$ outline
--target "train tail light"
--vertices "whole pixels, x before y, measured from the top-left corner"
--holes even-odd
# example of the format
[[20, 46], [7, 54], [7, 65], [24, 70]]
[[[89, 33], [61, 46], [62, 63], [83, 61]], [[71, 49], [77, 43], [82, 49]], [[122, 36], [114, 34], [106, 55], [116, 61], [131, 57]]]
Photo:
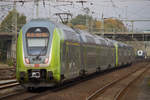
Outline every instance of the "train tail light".
[[28, 58], [25, 58], [25, 61], [28, 65], [30, 62]]
[[47, 58], [46, 57], [44, 63], [47, 64], [49, 59]]

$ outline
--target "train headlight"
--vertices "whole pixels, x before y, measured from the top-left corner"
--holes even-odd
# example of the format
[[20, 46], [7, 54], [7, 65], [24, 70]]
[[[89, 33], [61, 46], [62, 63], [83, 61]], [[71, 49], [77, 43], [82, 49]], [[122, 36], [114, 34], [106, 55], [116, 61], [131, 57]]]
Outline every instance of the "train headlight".
[[25, 61], [28, 65], [30, 62], [28, 58], [25, 58]]
[[49, 60], [50, 59], [46, 58], [45, 59], [44, 63], [47, 64]]

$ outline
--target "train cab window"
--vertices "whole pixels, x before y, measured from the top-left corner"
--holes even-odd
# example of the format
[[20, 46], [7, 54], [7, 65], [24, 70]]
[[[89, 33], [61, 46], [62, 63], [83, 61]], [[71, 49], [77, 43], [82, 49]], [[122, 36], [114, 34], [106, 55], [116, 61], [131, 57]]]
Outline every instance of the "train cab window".
[[28, 55], [33, 55], [31, 56], [35, 55], [33, 56], [40, 55], [46, 55], [48, 44], [49, 36], [49, 32], [47, 28], [43, 27], [34, 27], [32, 28], [31, 28], [27, 31], [26, 36], [27, 47]]
[[28, 42], [27, 40], [28, 44], [28, 47], [39, 47], [37, 46], [42, 47], [43, 47], [47, 46], [48, 38], [43, 39], [45, 38], [28, 38]]

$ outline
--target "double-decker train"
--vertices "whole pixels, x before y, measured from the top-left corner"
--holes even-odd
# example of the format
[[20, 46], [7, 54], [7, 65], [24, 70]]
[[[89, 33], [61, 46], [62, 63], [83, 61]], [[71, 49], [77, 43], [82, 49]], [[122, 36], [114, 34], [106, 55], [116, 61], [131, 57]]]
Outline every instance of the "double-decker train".
[[34, 19], [28, 23], [23, 26], [18, 35], [17, 48], [17, 56], [16, 75], [17, 79], [23, 86], [28, 87], [42, 87], [53, 86], [63, 82], [77, 77], [94, 73], [94, 72], [106, 70], [119, 67], [124, 65], [131, 64], [134, 59], [134, 51], [132, 47], [123, 43], [108, 39], [95, 35], [90, 34], [85, 31], [73, 29], [65, 25], [51, 21], [47, 19]]

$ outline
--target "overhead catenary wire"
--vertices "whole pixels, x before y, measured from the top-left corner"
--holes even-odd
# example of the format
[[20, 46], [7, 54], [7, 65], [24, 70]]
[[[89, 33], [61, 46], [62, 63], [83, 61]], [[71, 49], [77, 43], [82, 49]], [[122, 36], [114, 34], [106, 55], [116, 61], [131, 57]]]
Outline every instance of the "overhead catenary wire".
[[[109, 5], [107, 6], [108, 5], [103, 5], [107, 7], [109, 6], [112, 7], [113, 3], [112, 5], [113, 2], [118, 8], [119, 6], [119, 9], [121, 9], [121, 6], [116, 3], [119, 2], [120, 2], [121, 4], [122, 0], [104, 0], [100, 2], [97, 2], [97, 3], [102, 5], [101, 2], [105, 2], [103, 3], [108, 4], [109, 1]], [[70, 10], [66, 10], [70, 8], [71, 8], [71, 6], [72, 6], [73, 9], [73, 6], [75, 7], [74, 8], [78, 8], [79, 6], [79, 5], [75, 5], [74, 3], [73, 0], [71, 0], [73, 3], [73, 5], [70, 5], [65, 6], [67, 7], [62, 7], [54, 8], [61, 12], [67, 12]], [[117, 16], [121, 15], [120, 10], [119, 11], [115, 6], [112, 11], [114, 16], [113, 17], [119, 18]], [[57, 1], [57, 2], [60, 1], [63, 3], [62, 1], [64, 0], [45, 0], [44, 0], [45, 4], [45, 6], [47, 6], [47, 2], [51, 2], [55, 3]], [[24, 1], [25, 3], [30, 1], [34, 2], [32, 1], [38, 1], [36, 0], [17, 0], [15, 1], [22, 2]], [[137, 15], [133, 13], [133, 14], [131, 13], [133, 12], [128, 10], [127, 12], [130, 14], [131, 17], [133, 15], [134, 16]], [[4, 1], [8, 2], [12, 1], [11, 2], [15, 0], [0, 0], [0, 1]], [[93, 0], [87, 0], [88, 2], [89, 3], [95, 1]], [[42, 1], [43, 3], [43, 0], [37, 0], [40, 1], [42, 4], [39, 5], [43, 5]], [[131, 1], [142, 1], [140, 0], [129, 0]], [[145, 15], [141, 14], [143, 15], [138, 14], [136, 14], [142, 17], [143, 16]], [[96, 11], [94, 15], [93, 13], [94, 16], [98, 14], [97, 13]], [[63, 1], [67, 2], [69, 0], [65, 0]], [[124, 2], [128, 2], [130, 1], [128, 0]], [[50, 4], [52, 5], [50, 6], [56, 6], [54, 5]], [[149, 0], [145, 0], [143, 1], [147, 1]], [[122, 18], [122, 17], [123, 16], [119, 17]], [[62, 5], [57, 5], [60, 6]], [[111, 10], [110, 7], [109, 9]], [[102, 11], [101, 9], [100, 11]], [[105, 11], [107, 11], [106, 9]], [[106, 14], [105, 16], [107, 16]], [[95, 7], [95, 4], [94, 5]], [[83, 7], [81, 7], [80, 5], [81, 8]], [[84, 14], [84, 11], [83, 12]]]

